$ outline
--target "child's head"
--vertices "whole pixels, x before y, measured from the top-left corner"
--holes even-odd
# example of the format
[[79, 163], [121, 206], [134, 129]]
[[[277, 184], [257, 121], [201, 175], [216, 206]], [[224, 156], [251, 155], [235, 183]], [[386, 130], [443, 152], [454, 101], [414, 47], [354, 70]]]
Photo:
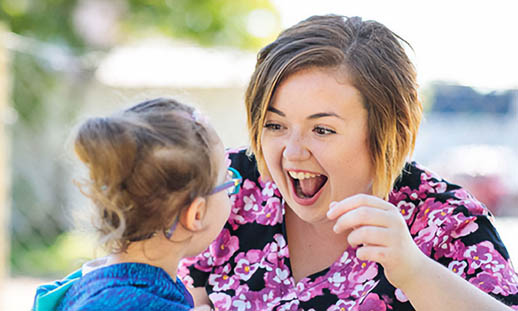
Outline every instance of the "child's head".
[[[213, 236], [207, 238], [209, 243], [221, 229], [228, 216], [230, 208], [228, 198], [225, 192], [211, 194], [213, 188], [226, 179], [227, 170], [222, 143], [214, 130], [193, 108], [169, 99], [160, 98], [141, 103], [110, 117], [89, 119], [80, 127], [74, 142], [75, 150], [79, 158], [89, 170], [89, 181], [80, 184], [81, 191], [94, 202], [99, 218], [98, 228], [110, 251], [115, 252], [125, 251], [131, 242], [145, 240], [157, 234], [163, 234], [178, 221], [182, 212], [196, 204], [203, 203], [203, 214], [220, 215], [210, 220], [214, 225], [207, 227]], [[218, 202], [209, 208], [209, 202]]]

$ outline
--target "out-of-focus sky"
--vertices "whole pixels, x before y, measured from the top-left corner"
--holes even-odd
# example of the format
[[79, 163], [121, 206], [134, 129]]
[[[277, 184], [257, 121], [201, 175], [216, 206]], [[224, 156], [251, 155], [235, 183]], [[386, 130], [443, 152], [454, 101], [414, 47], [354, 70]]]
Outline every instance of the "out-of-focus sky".
[[482, 89], [495, 89], [518, 88], [518, 0], [435, 0], [431, 1], [413, 0], [392, 0], [271, 0], [280, 12], [282, 20], [282, 28], [286, 28], [311, 15], [332, 13], [350, 16], [360, 16], [365, 19], [373, 19], [382, 23], [404, 38], [413, 46], [414, 52], [410, 52], [417, 67], [420, 84], [435, 80], [442, 80], [476, 87]]

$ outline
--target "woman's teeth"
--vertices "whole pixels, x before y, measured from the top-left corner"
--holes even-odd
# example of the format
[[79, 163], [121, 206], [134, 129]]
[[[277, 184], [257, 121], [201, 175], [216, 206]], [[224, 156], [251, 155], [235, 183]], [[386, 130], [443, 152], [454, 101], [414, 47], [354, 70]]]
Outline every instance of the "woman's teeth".
[[288, 171], [289, 175], [293, 180], [293, 184], [296, 195], [300, 198], [310, 198], [314, 196], [323, 186], [327, 182], [327, 177], [324, 175], [305, 172]]
[[300, 172], [288, 171], [289, 174], [292, 178], [301, 180], [311, 178], [313, 178], [321, 175], [317, 174], [314, 174], [306, 172]]

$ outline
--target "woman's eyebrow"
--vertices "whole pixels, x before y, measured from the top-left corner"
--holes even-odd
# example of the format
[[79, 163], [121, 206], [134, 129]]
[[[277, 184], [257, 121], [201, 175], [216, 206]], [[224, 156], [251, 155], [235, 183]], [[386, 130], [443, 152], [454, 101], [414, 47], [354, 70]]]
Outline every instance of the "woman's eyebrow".
[[321, 112], [323, 113], [318, 113], [310, 115], [307, 119], [315, 119], [325, 117], [335, 117], [343, 120], [344, 119], [337, 114], [333, 112]]
[[[344, 120], [342, 117], [337, 114], [333, 112], [323, 112], [319, 113], [313, 114], [307, 117], [307, 119], [316, 119], [326, 117], [336, 117], [340, 119]], [[273, 107], [268, 107], [267, 110], [268, 111], [279, 115], [283, 117], [286, 117], [286, 114], [283, 112]]]
[[277, 114], [283, 117], [286, 117], [285, 113], [284, 113], [281, 111], [277, 109], [270, 106], [267, 109], [267, 111], [269, 111]]

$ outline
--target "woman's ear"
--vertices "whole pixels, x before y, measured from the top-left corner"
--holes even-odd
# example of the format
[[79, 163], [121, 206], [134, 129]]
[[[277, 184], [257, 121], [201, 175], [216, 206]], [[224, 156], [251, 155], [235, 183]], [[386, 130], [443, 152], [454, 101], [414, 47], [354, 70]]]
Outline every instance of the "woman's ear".
[[206, 199], [202, 197], [196, 197], [192, 202], [189, 207], [184, 210], [181, 217], [180, 221], [181, 221], [185, 228], [191, 231], [201, 231], [204, 227], [203, 221], [207, 210]]

